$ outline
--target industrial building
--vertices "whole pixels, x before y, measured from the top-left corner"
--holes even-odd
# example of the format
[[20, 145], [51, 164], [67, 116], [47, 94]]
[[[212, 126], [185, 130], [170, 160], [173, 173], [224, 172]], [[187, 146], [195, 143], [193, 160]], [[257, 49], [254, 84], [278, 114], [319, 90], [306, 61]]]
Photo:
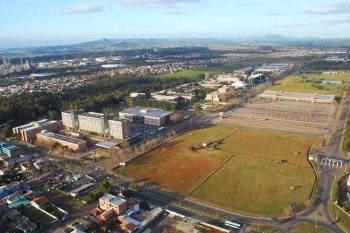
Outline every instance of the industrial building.
[[147, 124], [149, 125], [162, 126], [169, 122], [169, 117], [174, 113], [170, 111], [166, 111], [155, 109], [143, 109], [138, 107], [134, 107], [125, 110], [119, 113], [119, 116], [122, 118], [127, 119], [133, 122], [138, 123]]
[[36, 135], [42, 131], [42, 130], [46, 130], [52, 132], [56, 132], [60, 130], [61, 128], [61, 124], [57, 121], [51, 121], [47, 119], [43, 119], [43, 120], [38, 121], [27, 124], [13, 128], [13, 133], [21, 138], [22, 141], [29, 142], [33, 141], [36, 139]]
[[335, 101], [335, 96], [333, 95], [322, 95], [318, 94], [300, 93], [292, 92], [272, 91], [264, 91], [263, 93], [258, 96], [258, 97], [262, 98], [266, 98], [274, 100], [284, 100], [297, 101], [315, 103], [322, 103], [333, 104]]
[[71, 150], [76, 151], [83, 151], [87, 149], [87, 142], [83, 140], [69, 137], [63, 135], [57, 134], [50, 132], [44, 131], [40, 132], [42, 133], [37, 134], [37, 141], [40, 143], [45, 143], [43, 144], [54, 146], [52, 145], [58, 144]]

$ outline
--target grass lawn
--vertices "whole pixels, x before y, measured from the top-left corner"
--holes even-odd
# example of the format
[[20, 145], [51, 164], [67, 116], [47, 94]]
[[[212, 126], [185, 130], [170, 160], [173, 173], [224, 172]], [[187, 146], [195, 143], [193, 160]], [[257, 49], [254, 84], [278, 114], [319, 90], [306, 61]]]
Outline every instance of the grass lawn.
[[241, 65], [237, 64], [230, 64], [226, 65], [212, 67], [200, 68], [193, 69], [189, 69], [174, 73], [169, 73], [161, 74], [154, 77], [163, 78], [170, 78], [183, 77], [191, 79], [194, 81], [198, 78], [198, 76], [202, 74], [209, 73], [209, 75], [214, 75], [222, 73], [232, 72], [236, 69], [242, 68], [241, 67]]
[[[96, 200], [105, 193], [106, 193], [108, 189], [104, 187], [101, 183], [100, 185], [98, 185], [83, 195], [79, 197], [79, 199], [86, 202], [86, 203], [90, 203]], [[100, 194], [102, 195], [99, 195]]]
[[48, 215], [32, 206], [26, 206], [20, 211], [32, 221], [39, 225], [46, 225], [51, 223], [54, 219]]
[[85, 205], [84, 204], [84, 203], [68, 195], [61, 193], [60, 191], [54, 190], [55, 191], [51, 191], [46, 194], [49, 198], [52, 203], [61, 208], [71, 213], [78, 210]]
[[[284, 212], [284, 209], [288, 207], [291, 202], [295, 202], [301, 206], [307, 199], [312, 190], [312, 186], [314, 182], [314, 175], [312, 169], [286, 164], [282, 165], [273, 163], [268, 161], [243, 155], [235, 155], [232, 159], [197, 189], [192, 195], [197, 199], [202, 200], [233, 211], [238, 211], [242, 213], [246, 213], [270, 215], [278, 215]], [[289, 186], [298, 186], [297, 190], [291, 190]]]
[[[344, 88], [350, 75], [347, 73], [342, 73], [334, 75], [319, 74], [315, 74], [295, 75], [289, 76], [277, 82], [273, 86], [269, 88], [269, 90], [278, 91], [298, 92], [307, 93], [314, 93], [323, 94], [336, 95], [337, 97], [341, 97]], [[320, 81], [341, 81], [341, 84], [324, 84]]]
[[316, 227], [316, 229], [314, 229], [314, 225], [309, 223], [302, 223], [293, 227], [293, 229], [292, 233], [328, 233], [330, 232], [326, 229], [321, 227]]
[[[240, 212], [259, 215], [264, 214], [281, 215], [291, 202], [295, 202], [299, 208], [307, 201], [315, 179], [311, 168], [307, 161], [307, 149], [312, 145], [321, 143], [321, 139], [301, 136], [295, 136], [279, 133], [259, 131], [248, 129], [240, 129], [224, 140], [217, 150], [211, 151], [207, 149], [202, 149], [192, 152], [188, 147], [198, 145], [204, 142], [217, 140], [231, 134], [234, 129], [231, 125], [219, 125], [196, 130], [185, 134], [131, 162], [124, 168], [119, 168], [117, 171], [140, 180], [145, 180], [153, 182], [163, 188], [186, 194], [194, 190], [190, 196], [202, 201], [228, 209]], [[228, 162], [223, 164], [230, 156], [234, 156]], [[290, 190], [291, 185], [296, 190]], [[214, 170], [216, 172], [209, 177]]]

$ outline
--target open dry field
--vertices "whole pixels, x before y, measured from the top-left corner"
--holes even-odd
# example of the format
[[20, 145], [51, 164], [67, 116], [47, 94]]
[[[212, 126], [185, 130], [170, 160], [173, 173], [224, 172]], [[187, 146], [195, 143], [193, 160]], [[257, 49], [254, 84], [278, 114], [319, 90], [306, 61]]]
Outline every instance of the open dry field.
[[[301, 206], [307, 201], [314, 182], [314, 174], [307, 161], [307, 152], [310, 146], [322, 143], [320, 138], [301, 136], [294, 136], [285, 134], [253, 130], [241, 128], [231, 134], [236, 129], [230, 125], [219, 124], [214, 126], [196, 130], [181, 136], [141, 157], [132, 161], [124, 168], [119, 168], [117, 171], [136, 179], [153, 182], [163, 188], [177, 192], [222, 208], [243, 213], [258, 215], [262, 214], [281, 215], [291, 202], [295, 202], [297, 206]], [[216, 150], [201, 149], [193, 152], [188, 148], [204, 142], [217, 140], [228, 135]], [[294, 191], [289, 187], [295, 187]]]
[[257, 98], [252, 103], [248, 103], [244, 106], [233, 111], [228, 117], [223, 119], [222, 123], [229, 123], [252, 128], [266, 128], [289, 132], [303, 133], [307, 134], [322, 135], [328, 132], [332, 129], [334, 121], [333, 119], [336, 111], [336, 105], [316, 103], [313, 104], [304, 102], [290, 101], [283, 101], [269, 102], [265, 100]]
[[[287, 77], [280, 81], [276, 82], [276, 84], [269, 88], [269, 90], [276, 91], [298, 92], [305, 93], [313, 93], [334, 95], [340, 97], [345, 86], [350, 76], [349, 73], [341, 73], [337, 74], [310, 74], [292, 75]], [[335, 81], [339, 81], [339, 83], [331, 83]]]
[[119, 168], [117, 171], [140, 180], [150, 181], [163, 188], [181, 193], [186, 194], [198, 183], [230, 157], [228, 153], [218, 150], [214, 151], [202, 150], [196, 152], [192, 152], [189, 147], [208, 141], [216, 140], [221, 137], [230, 134], [234, 128], [228, 128], [219, 126], [219, 127], [202, 129], [193, 131], [177, 138], [150, 152], [132, 161], [124, 168]]

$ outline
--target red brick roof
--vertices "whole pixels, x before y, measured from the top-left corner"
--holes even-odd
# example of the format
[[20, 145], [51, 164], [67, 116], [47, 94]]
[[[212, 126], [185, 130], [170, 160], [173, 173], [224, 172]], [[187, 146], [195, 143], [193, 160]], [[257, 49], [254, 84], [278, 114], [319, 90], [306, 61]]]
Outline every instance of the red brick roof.
[[45, 196], [44, 196], [40, 196], [42, 197], [38, 197], [33, 200], [33, 201], [39, 205], [44, 205], [50, 202], [49, 201]]

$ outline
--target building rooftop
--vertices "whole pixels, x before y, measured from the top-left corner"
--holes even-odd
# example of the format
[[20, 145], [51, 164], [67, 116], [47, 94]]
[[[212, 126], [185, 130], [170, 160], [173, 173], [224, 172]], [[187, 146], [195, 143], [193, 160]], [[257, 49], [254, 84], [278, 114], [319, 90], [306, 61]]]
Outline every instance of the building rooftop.
[[124, 203], [125, 201], [126, 203], [126, 200], [122, 198], [112, 195], [107, 193], [108, 194], [106, 194], [99, 199], [101, 200], [105, 200], [115, 205], [119, 205], [118, 206]]
[[1, 143], [0, 141], [0, 148], [4, 148], [11, 151], [18, 149], [18, 147], [16, 147], [16, 146], [4, 143]]
[[114, 147], [120, 144], [115, 142], [109, 141], [103, 141], [97, 144], [96, 145], [96, 146], [109, 149]]
[[82, 113], [78, 115], [80, 115], [92, 117], [99, 118], [104, 116], [104, 114], [102, 113], [90, 112], [86, 112], [88, 113]]
[[147, 117], [160, 118], [162, 118], [172, 114], [174, 112], [169, 111], [165, 111], [157, 109], [145, 109], [138, 107], [132, 107], [134, 108], [129, 108], [121, 112], [124, 113], [134, 115], [139, 115]]
[[28, 123], [30, 124], [23, 125], [15, 128], [21, 129], [23, 131], [29, 131], [35, 129], [39, 127], [45, 126], [55, 123], [57, 123], [57, 121], [51, 121], [47, 119], [44, 119], [39, 121]]
[[44, 131], [40, 133], [39, 134], [39, 135], [43, 135], [43, 136], [58, 140], [63, 141], [64, 141], [80, 145], [86, 143], [86, 141], [74, 138], [72, 138], [62, 135], [50, 132]]

